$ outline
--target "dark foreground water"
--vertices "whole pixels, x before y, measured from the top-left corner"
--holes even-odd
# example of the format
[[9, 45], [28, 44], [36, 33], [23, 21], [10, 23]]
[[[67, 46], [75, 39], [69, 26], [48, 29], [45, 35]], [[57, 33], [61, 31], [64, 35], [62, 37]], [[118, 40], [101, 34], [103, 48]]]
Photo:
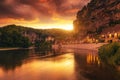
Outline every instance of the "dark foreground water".
[[0, 80], [120, 80], [119, 72], [115, 69], [111, 67], [101, 63], [95, 51], [81, 50], [68, 50], [67, 52], [65, 51], [58, 51], [52, 50], [48, 51], [34, 50], [15, 50], [13, 51], [0, 51]]

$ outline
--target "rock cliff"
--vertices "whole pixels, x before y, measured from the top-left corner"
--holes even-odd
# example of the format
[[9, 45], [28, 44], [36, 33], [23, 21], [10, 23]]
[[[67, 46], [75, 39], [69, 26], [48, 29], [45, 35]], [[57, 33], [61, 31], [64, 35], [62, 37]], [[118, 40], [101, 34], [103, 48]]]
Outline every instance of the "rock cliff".
[[74, 24], [75, 34], [79, 35], [80, 36], [85, 36], [89, 34], [100, 34], [105, 32], [109, 32], [107, 30], [108, 27], [109, 29], [109, 31], [114, 31], [112, 30], [116, 31], [120, 30], [120, 0], [91, 0], [90, 3], [89, 3], [85, 6], [79, 11], [78, 11], [76, 19], [73, 23]]

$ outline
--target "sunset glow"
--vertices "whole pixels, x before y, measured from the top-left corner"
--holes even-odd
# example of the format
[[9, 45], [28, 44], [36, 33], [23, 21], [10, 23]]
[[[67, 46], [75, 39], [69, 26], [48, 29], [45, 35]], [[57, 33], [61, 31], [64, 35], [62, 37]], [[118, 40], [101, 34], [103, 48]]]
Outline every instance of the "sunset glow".
[[[39, 29], [37, 28], [42, 29], [53, 29], [54, 28], [67, 30], [73, 30], [73, 25], [71, 24], [63, 24], [65, 25], [61, 24], [53, 24], [45, 25], [41, 25], [37, 24], [39, 25], [33, 25], [34, 27], [32, 28], [36, 28]], [[43, 27], [39, 27], [42, 26], [43, 26]], [[26, 24], [26, 26], [27, 26], [27, 25]], [[45, 26], [46, 27], [44, 27], [44, 26]]]
[[0, 27], [7, 25], [13, 24], [28, 27], [39, 29], [47, 29], [56, 28], [68, 30], [72, 30], [73, 28], [73, 21], [76, 17], [76, 13], [85, 5], [90, 1], [88, 0], [33, 0], [2, 0], [0, 3]]
[[5, 26], [4, 25], [5, 22], [6, 24], [7, 25], [16, 23], [16, 25], [18, 25], [22, 26], [22, 25], [26, 27], [29, 27], [37, 29], [51, 29], [55, 28], [67, 30], [73, 30], [73, 26], [72, 21], [68, 20], [68, 21], [63, 20], [65, 19], [55, 18], [57, 19], [53, 18], [54, 21], [55, 19], [55, 23], [51, 22], [52, 23], [46, 23], [48, 24], [40, 22], [39, 19], [32, 20], [30, 21], [26, 21], [23, 19], [18, 20], [16, 19], [17, 20], [8, 18], [6, 19], [4, 19], [0, 20], [0, 22], [4, 24], [3, 25], [1, 24], [1, 26]]

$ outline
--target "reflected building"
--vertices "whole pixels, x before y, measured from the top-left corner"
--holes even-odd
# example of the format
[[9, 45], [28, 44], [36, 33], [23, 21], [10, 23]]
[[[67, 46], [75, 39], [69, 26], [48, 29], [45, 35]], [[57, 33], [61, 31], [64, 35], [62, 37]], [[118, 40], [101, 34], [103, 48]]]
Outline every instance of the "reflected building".
[[119, 80], [119, 78], [117, 78], [118, 77], [120, 76], [118, 74], [117, 76], [116, 78], [116, 75], [115, 76], [116, 72], [112, 67], [111, 67], [105, 64], [104, 64], [101, 62], [100, 61], [96, 53], [92, 51], [88, 51], [86, 54], [86, 51], [82, 52], [82, 51], [74, 54], [75, 66], [75, 68], [74, 66], [75, 70], [76, 80], [107, 80], [105, 79], [112, 80]]
[[[74, 53], [73, 51], [72, 53], [66, 52], [64, 55], [63, 52], [57, 52], [52, 50], [50, 51], [45, 51], [45, 56], [50, 54], [54, 57], [49, 56], [51, 57], [43, 58], [41, 60], [41, 54], [43, 54], [44, 52], [40, 50], [17, 50], [15, 51], [6, 51], [0, 52], [1, 53], [0, 60], [0, 80], [38, 80], [107, 80], [105, 79], [112, 80], [119, 80], [120, 78], [116, 79], [116, 74], [115, 70], [108, 66], [103, 65], [100, 61], [99, 67], [98, 64], [99, 60], [95, 51], [83, 50], [79, 50]], [[60, 54], [58, 55], [60, 56], [54, 56], [54, 51], [56, 55]], [[33, 76], [28, 76], [28, 75], [32, 75]]]
[[91, 53], [90, 53], [86, 56], [86, 60], [87, 64], [96, 64], [100, 65], [100, 61], [98, 57], [98, 55], [95, 55]]

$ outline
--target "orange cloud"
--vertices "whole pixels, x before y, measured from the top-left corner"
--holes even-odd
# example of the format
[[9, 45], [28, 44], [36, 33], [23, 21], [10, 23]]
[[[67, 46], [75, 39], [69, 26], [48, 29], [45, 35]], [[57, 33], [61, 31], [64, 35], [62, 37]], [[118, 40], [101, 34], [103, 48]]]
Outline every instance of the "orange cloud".
[[0, 3], [0, 25], [15, 24], [19, 24], [24, 26], [28, 25], [32, 25], [33, 28], [36, 24], [38, 29], [38, 26], [43, 27], [43, 28], [49, 24], [48, 27], [50, 24], [52, 28], [52, 25], [51, 24], [61, 25], [68, 24], [72, 24], [73, 19], [75, 19], [75, 15], [79, 9], [80, 9], [90, 1], [88, 0], [2, 0]]

